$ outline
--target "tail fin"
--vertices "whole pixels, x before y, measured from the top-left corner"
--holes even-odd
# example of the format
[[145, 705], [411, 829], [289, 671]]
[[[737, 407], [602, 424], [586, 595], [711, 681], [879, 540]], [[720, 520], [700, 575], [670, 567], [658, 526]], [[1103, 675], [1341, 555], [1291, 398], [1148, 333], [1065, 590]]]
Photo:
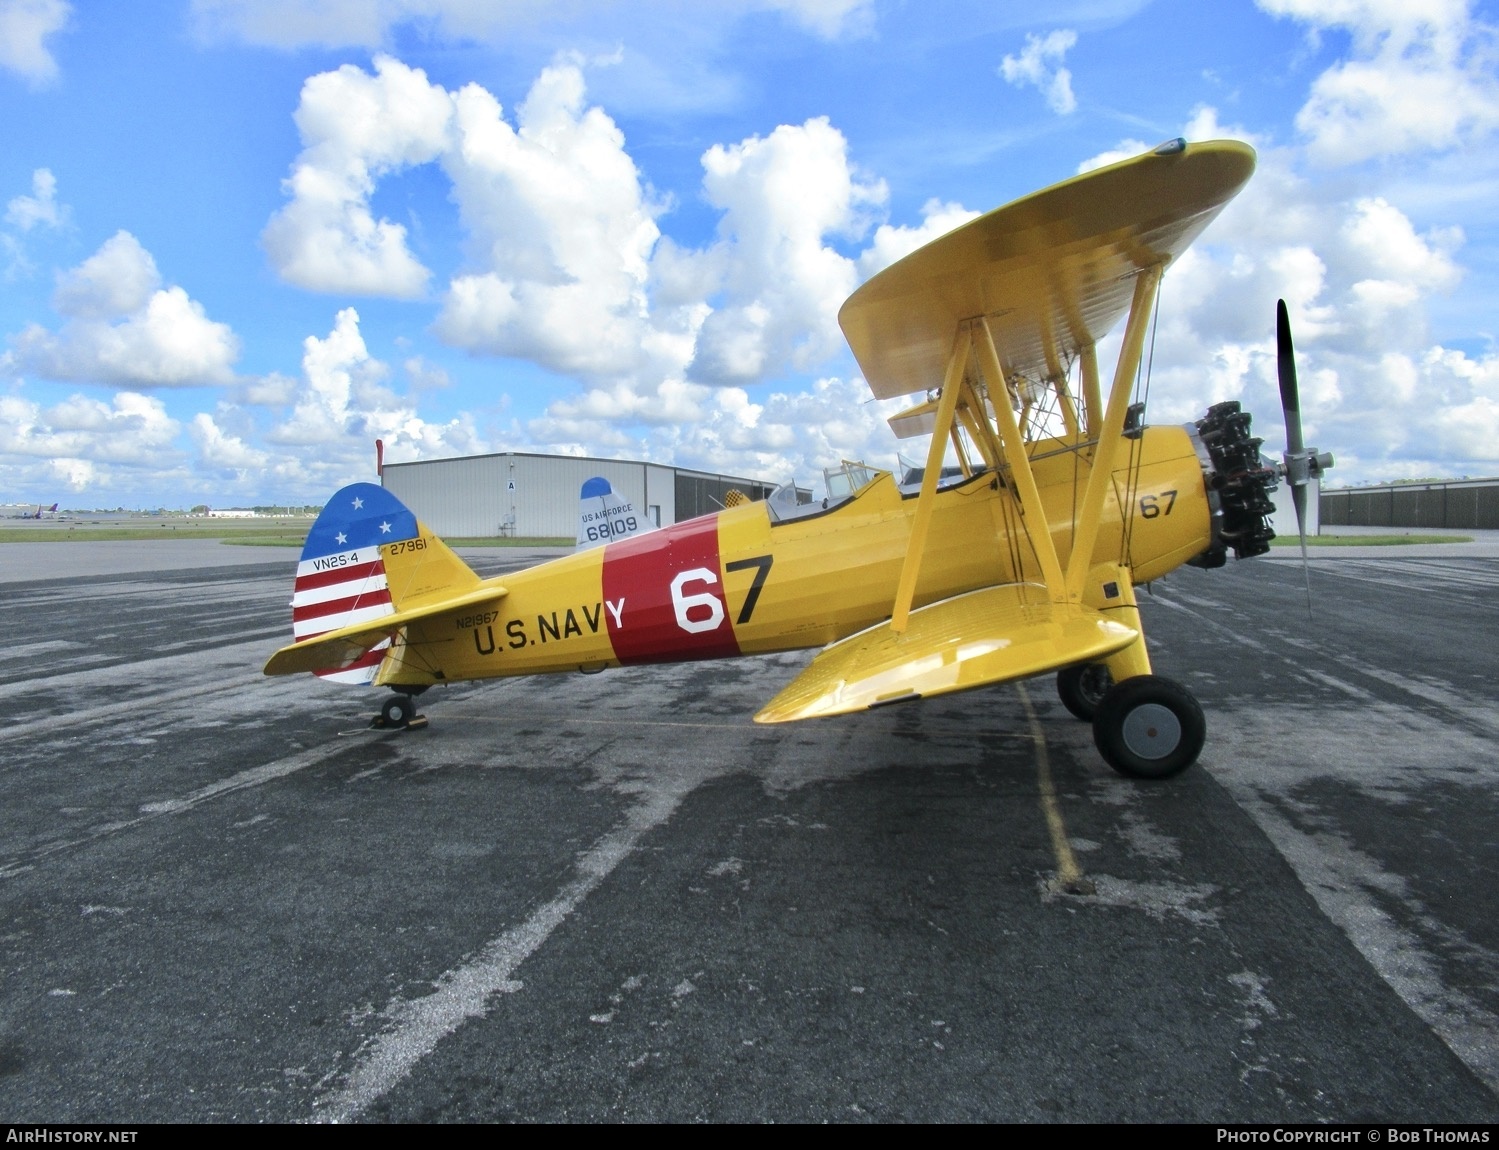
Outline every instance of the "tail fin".
[[[330, 631], [379, 618], [419, 605], [424, 598], [464, 591], [479, 584], [479, 577], [393, 495], [374, 484], [358, 483], [344, 488], [331, 498], [309, 532], [299, 561], [292, 602], [294, 637], [298, 643]], [[344, 683], [371, 684], [391, 644], [386, 640], [342, 665], [315, 670], [320, 677]]]
[[577, 540], [577, 550], [584, 550], [629, 537], [650, 532], [658, 529], [645, 514], [635, 509], [632, 503], [615, 493], [607, 480], [601, 477], [593, 477], [583, 484], [580, 497], [580, 516]]

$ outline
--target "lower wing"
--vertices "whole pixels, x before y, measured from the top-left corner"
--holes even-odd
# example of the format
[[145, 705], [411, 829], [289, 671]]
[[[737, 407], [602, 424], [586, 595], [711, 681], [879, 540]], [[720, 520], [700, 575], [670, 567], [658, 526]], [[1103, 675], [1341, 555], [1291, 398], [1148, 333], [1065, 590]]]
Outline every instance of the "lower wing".
[[848, 713], [880, 705], [1025, 678], [1081, 662], [1100, 659], [1124, 648], [1138, 637], [1139, 632], [1083, 604], [1050, 602], [1044, 586], [1024, 583], [990, 587], [944, 600], [911, 612], [905, 633], [896, 633], [887, 621], [831, 645], [754, 717], [756, 722], [773, 723]]

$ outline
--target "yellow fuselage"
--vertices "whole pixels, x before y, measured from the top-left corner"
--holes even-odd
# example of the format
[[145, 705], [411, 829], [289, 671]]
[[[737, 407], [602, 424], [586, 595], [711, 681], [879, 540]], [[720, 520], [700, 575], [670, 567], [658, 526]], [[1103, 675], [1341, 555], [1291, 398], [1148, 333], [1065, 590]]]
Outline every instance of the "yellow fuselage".
[[[749, 503], [494, 579], [507, 593], [492, 604], [412, 622], [381, 669], [379, 684], [407, 685], [751, 654], [823, 646], [890, 617], [918, 500], [884, 474], [846, 501], [823, 512], [774, 523], [765, 503]], [[1138, 583], [1157, 578], [1205, 550], [1211, 541], [1210, 507], [1198, 458], [1186, 429], [1158, 426], [1130, 441], [1107, 498], [1092, 562], [1119, 562]], [[938, 491], [915, 597], [916, 607], [994, 584], [1042, 580], [1031, 538], [1039, 527], [1025, 522], [1019, 502], [1002, 477], [987, 471]], [[1087, 456], [1060, 441], [1033, 445], [1032, 464], [1054, 546], [1064, 566], [1068, 561], [1077, 502], [1088, 478]]]

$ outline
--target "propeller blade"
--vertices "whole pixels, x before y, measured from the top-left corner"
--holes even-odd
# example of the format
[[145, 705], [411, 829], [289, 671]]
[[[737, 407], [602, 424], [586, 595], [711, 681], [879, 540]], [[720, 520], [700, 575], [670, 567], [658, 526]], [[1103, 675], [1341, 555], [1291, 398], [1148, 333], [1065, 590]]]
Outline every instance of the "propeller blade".
[[1286, 305], [1283, 299], [1277, 302], [1277, 373], [1287, 432], [1287, 454], [1300, 453], [1304, 447], [1299, 407], [1299, 394], [1292, 338]]
[[1287, 449], [1285, 458], [1287, 478], [1296, 515], [1302, 560], [1309, 621], [1312, 617], [1312, 608], [1306, 528], [1306, 487], [1308, 480], [1304, 466], [1298, 468], [1296, 458], [1302, 454], [1304, 446], [1299, 407], [1299, 394], [1292, 338], [1286, 305], [1283, 299], [1277, 302], [1277, 373], [1286, 426]]

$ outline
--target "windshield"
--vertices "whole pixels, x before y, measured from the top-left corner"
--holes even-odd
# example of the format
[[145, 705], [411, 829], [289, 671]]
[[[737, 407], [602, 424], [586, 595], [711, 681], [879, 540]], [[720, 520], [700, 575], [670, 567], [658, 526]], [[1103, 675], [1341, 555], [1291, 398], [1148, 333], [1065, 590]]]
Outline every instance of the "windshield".
[[850, 497], [874, 480], [879, 472], [861, 462], [843, 460], [838, 468], [823, 469], [827, 493], [830, 502], [840, 502]]
[[861, 462], [844, 460], [838, 467], [824, 470], [826, 497], [817, 500], [810, 488], [798, 486], [794, 479], [782, 484], [766, 500], [773, 521], [782, 522], [818, 513], [844, 503], [875, 480], [882, 472]]

